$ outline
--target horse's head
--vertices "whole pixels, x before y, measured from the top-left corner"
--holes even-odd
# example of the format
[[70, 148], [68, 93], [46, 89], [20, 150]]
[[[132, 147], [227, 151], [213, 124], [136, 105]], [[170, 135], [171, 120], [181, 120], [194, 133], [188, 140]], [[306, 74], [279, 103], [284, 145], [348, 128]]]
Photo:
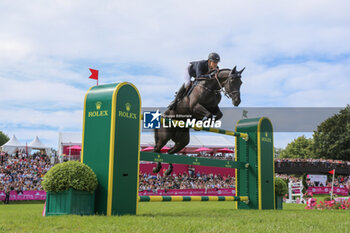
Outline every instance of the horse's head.
[[232, 100], [232, 104], [237, 107], [240, 103], [241, 102], [240, 93], [240, 88], [242, 83], [241, 79], [241, 75], [245, 68], [244, 67], [241, 71], [237, 71], [235, 66], [231, 71], [229, 74], [224, 86], [224, 88], [226, 92]]

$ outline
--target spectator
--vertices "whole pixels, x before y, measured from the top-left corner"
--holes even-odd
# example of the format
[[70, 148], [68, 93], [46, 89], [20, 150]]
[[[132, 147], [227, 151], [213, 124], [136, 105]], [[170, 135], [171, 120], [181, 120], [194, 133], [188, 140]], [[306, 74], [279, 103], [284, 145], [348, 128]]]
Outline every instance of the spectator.
[[4, 200], [4, 204], [9, 204], [10, 192], [10, 190], [8, 186], [5, 190], [5, 195], [6, 195]]

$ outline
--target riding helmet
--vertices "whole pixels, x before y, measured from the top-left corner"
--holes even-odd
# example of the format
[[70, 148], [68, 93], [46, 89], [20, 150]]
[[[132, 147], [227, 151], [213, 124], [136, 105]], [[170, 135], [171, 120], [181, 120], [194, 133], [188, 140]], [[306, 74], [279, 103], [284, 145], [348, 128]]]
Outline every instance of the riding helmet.
[[217, 53], [213, 52], [214, 53], [210, 53], [208, 57], [208, 60], [211, 60], [215, 62], [220, 62], [220, 57]]

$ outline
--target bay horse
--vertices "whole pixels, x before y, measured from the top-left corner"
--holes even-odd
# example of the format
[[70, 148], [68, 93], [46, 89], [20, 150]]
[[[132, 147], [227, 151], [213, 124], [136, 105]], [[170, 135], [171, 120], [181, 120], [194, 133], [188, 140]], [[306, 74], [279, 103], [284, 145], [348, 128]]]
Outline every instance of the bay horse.
[[[194, 82], [193, 86], [189, 94], [177, 102], [176, 106], [174, 110], [168, 110], [164, 113], [164, 117], [179, 120], [186, 120], [186, 117], [175, 117], [181, 115], [186, 116], [190, 115], [192, 119], [201, 120], [211, 119], [215, 121], [220, 119], [223, 115], [218, 106], [221, 100], [221, 92], [223, 92], [226, 96], [232, 100], [232, 104], [237, 107], [241, 103], [240, 94], [240, 88], [242, 84], [241, 75], [245, 68], [240, 71], [236, 71], [236, 66], [232, 69], [221, 69], [216, 73], [215, 77], [209, 78], [197, 78]], [[171, 139], [175, 144], [168, 152], [170, 154], [176, 153], [183, 149], [190, 141], [190, 137], [189, 128], [172, 127], [164, 128], [161, 123], [161, 128], [155, 129], [154, 133], [155, 143], [154, 152], [159, 153], [163, 146]], [[159, 172], [161, 165], [159, 162], [157, 168], [153, 171]]]

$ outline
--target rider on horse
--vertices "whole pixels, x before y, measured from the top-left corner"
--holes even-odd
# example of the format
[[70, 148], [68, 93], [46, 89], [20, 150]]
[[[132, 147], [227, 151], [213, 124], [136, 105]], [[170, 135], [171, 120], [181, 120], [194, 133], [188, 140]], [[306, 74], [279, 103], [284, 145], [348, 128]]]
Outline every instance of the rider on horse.
[[176, 94], [175, 98], [170, 104], [167, 108], [171, 110], [175, 109], [177, 102], [183, 98], [188, 91], [192, 85], [191, 81], [191, 77], [198, 78], [212, 78], [212, 77], [219, 69], [219, 67], [217, 66], [220, 61], [220, 56], [216, 53], [212, 52], [214, 53], [210, 53], [207, 60], [196, 61], [190, 62], [190, 64], [187, 68], [185, 76], [185, 81], [184, 83]]

